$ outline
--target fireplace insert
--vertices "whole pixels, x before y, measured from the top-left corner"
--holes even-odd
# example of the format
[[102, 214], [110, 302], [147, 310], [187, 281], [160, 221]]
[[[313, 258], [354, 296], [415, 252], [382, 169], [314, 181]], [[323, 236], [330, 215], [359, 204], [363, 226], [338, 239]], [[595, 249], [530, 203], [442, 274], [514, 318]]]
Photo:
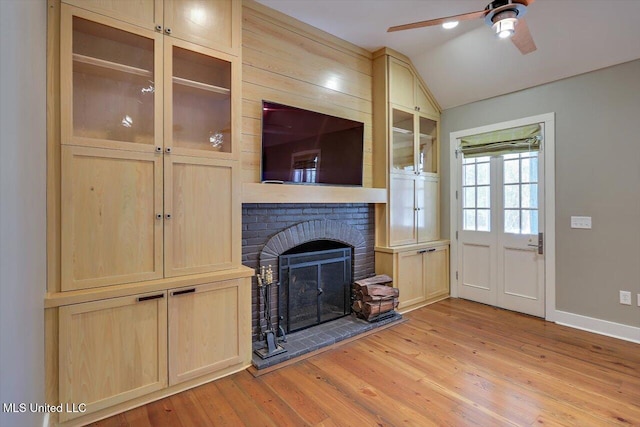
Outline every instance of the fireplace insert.
[[279, 257], [279, 275], [280, 281], [278, 311], [279, 326], [289, 333], [300, 330], [342, 317], [350, 313], [352, 262], [352, 248], [336, 242], [330, 242], [324, 245], [332, 249], [316, 250], [308, 250], [317, 247], [317, 243], [312, 245], [306, 244], [292, 249]]

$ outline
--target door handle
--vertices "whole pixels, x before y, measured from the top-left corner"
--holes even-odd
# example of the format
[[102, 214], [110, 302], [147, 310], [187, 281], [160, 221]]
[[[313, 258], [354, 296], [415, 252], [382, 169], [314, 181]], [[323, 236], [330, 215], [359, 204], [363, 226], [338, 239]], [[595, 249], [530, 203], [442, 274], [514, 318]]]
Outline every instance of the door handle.
[[544, 253], [544, 233], [540, 232], [538, 235], [538, 243], [536, 244], [529, 244], [526, 246], [532, 247], [536, 247], [537, 249], [538, 254], [543, 255]]

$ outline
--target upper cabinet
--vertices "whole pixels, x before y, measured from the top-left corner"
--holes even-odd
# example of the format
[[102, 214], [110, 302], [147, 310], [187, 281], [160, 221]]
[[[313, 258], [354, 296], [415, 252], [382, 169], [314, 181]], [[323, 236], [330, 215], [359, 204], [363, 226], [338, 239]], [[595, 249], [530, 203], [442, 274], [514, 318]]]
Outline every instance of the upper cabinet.
[[63, 5], [61, 21], [61, 130], [62, 144], [88, 146], [147, 152], [162, 152], [232, 159], [237, 157], [233, 129], [240, 118], [238, 57], [172, 38], [81, 9]]
[[182, 40], [235, 55], [239, 55], [241, 47], [241, 1], [229, 0], [62, 0], [64, 2], [153, 31]]
[[390, 56], [388, 61], [389, 83], [389, 102], [398, 106], [402, 106], [412, 110], [421, 112], [428, 115], [439, 116], [439, 111], [431, 100], [430, 96], [411, 66], [406, 62]]
[[171, 37], [83, 9], [63, 4], [61, 8], [60, 87], [61, 148], [60, 211], [61, 291], [70, 291], [232, 269], [240, 265], [240, 202], [237, 176], [239, 151], [234, 141], [238, 138], [240, 73], [238, 57]]
[[374, 113], [374, 186], [387, 189], [389, 203], [377, 207], [376, 244], [381, 247], [392, 247], [430, 242], [439, 239], [439, 130], [440, 110], [408, 59], [395, 51], [386, 48], [374, 53], [373, 65], [374, 83], [373, 109]]

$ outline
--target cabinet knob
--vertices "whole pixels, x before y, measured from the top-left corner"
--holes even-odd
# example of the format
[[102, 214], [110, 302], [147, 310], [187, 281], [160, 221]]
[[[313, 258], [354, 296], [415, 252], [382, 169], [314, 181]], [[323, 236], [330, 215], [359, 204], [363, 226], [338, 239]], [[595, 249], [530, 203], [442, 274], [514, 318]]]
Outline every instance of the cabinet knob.
[[162, 152], [162, 147], [158, 146], [156, 146], [155, 149], [155, 151], [159, 153]]
[[156, 25], [155, 28], [155, 30], [161, 32], [162, 30], [162, 25]]
[[166, 214], [165, 217], [168, 221], [169, 220], [172, 218], [172, 215], [170, 214]]
[[162, 219], [162, 214], [156, 214], [156, 219], [158, 220]]
[[166, 153], [171, 153], [171, 147], [166, 147], [165, 150]]
[[172, 32], [171, 28], [165, 28], [165, 33], [167, 34], [171, 34]]

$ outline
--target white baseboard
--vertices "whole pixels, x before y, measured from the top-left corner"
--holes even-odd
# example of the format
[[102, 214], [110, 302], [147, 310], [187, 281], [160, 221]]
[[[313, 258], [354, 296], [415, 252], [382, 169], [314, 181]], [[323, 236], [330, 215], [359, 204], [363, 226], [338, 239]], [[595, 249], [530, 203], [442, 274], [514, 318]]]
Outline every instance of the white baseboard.
[[640, 344], [640, 328], [585, 316], [556, 310], [555, 313], [555, 322], [558, 324], [571, 327], [582, 330], [616, 338]]

